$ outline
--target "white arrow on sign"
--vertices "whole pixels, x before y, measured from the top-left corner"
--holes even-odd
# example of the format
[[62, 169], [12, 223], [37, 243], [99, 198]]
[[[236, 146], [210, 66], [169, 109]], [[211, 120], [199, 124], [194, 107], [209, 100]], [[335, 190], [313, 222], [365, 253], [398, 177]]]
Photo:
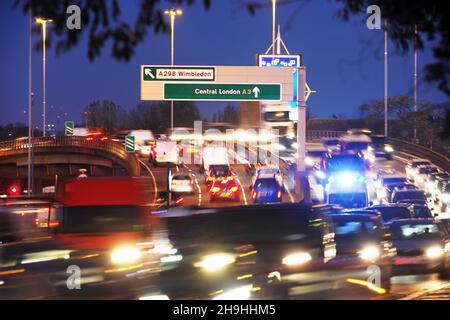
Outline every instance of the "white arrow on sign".
[[148, 68], [146, 69], [145, 70], [145, 75], [148, 76], [149, 76], [153, 79], [155, 79], [155, 77], [152, 73], [152, 70]]
[[257, 87], [254, 87], [253, 90], [253, 92], [255, 96], [255, 98], [258, 98], [260, 91], [261, 90]]

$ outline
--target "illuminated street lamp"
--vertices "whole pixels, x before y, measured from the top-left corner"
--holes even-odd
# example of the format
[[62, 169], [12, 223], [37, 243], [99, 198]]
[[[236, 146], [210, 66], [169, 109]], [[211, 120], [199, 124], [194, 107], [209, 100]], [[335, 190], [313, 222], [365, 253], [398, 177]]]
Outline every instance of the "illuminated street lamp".
[[51, 19], [39, 18], [35, 18], [36, 23], [42, 25], [42, 33], [43, 55], [43, 135], [45, 138], [46, 134], [46, 33], [47, 23], [53, 22], [53, 20]]
[[[175, 17], [180, 15], [183, 13], [182, 10], [172, 8], [164, 11], [165, 14], [170, 16], [171, 30], [171, 65], [174, 65], [174, 27]], [[174, 104], [172, 99], [171, 104], [171, 128], [173, 132], [174, 120]]]

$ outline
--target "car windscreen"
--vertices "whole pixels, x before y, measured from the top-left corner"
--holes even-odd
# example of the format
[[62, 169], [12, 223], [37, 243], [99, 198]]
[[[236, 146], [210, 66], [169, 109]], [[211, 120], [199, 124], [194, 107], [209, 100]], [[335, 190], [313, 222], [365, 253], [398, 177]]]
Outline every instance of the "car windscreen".
[[420, 168], [419, 171], [420, 174], [427, 174], [434, 173], [438, 172], [438, 169], [434, 167], [430, 167], [428, 168]]
[[427, 206], [415, 206], [414, 209], [414, 217], [419, 218], [432, 218], [433, 216], [430, 210]]
[[317, 157], [317, 158], [321, 157], [325, 157], [327, 155], [327, 151], [307, 151], [307, 156], [313, 157]]
[[76, 206], [72, 207], [65, 207], [63, 213], [63, 219], [62, 224], [63, 228], [63, 232], [74, 233], [97, 232], [113, 232], [136, 231], [145, 230], [146, 226], [142, 223], [143, 208], [138, 206]]
[[421, 191], [409, 191], [405, 192], [399, 192], [394, 195], [393, 200], [395, 202], [401, 201], [404, 200], [415, 200], [426, 201], [426, 198], [423, 192]]
[[279, 188], [279, 183], [274, 179], [259, 179], [257, 180], [256, 180], [254, 188], [257, 190], [260, 189], [275, 189]]
[[327, 164], [327, 171], [331, 172], [336, 171], [337, 171], [350, 170], [348, 169], [359, 171], [364, 171], [364, 162], [361, 157], [360, 157], [356, 155], [342, 155], [338, 156], [334, 156], [328, 159]]
[[412, 163], [412, 167], [418, 167], [424, 165], [430, 165], [432, 164], [428, 161], [420, 161], [418, 162], [414, 162]]
[[268, 112], [264, 113], [264, 120], [267, 122], [285, 122], [290, 121], [290, 112], [288, 111], [282, 111], [280, 112]]
[[437, 225], [433, 224], [425, 223], [427, 224], [404, 224], [392, 226], [390, 229], [390, 233], [393, 235], [393, 239], [402, 240], [431, 240], [435, 239], [437, 240], [441, 238], [441, 234]]
[[346, 142], [344, 145], [345, 150], [367, 150], [369, 146], [369, 143], [367, 142]]
[[171, 179], [176, 180], [190, 180], [190, 176], [188, 175], [176, 175]]
[[333, 140], [325, 140], [323, 143], [324, 145], [329, 146], [335, 146], [340, 144], [339, 140], [337, 139]]
[[377, 207], [375, 208], [369, 208], [369, 210], [377, 211], [380, 212], [384, 221], [389, 221], [395, 219], [409, 219], [411, 218], [411, 214], [410, 210], [406, 207]]
[[346, 194], [342, 193], [338, 193], [336, 194], [330, 194], [329, 197], [329, 204], [334, 205], [339, 205], [346, 209], [357, 208], [362, 208], [367, 206], [367, 198], [365, 193], [350, 193]]
[[372, 136], [371, 139], [374, 145], [377, 146], [382, 146], [382, 145], [386, 144], [386, 138], [384, 137], [380, 137]]
[[407, 179], [402, 177], [397, 177], [395, 178], [383, 178], [383, 182], [384, 184], [401, 183], [406, 183], [407, 181]]
[[222, 177], [227, 176], [230, 174], [230, 170], [228, 166], [225, 166], [221, 167], [212, 167], [210, 171], [212, 176], [217, 177]]
[[332, 217], [334, 228], [335, 235], [337, 240], [363, 240], [379, 235], [380, 231], [378, 225], [373, 221], [367, 220], [360, 220], [336, 217]]

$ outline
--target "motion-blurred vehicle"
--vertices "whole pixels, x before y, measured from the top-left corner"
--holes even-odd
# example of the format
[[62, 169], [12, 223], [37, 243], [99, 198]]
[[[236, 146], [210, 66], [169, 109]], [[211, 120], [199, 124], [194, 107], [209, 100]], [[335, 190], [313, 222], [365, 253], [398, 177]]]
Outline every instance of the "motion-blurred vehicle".
[[436, 192], [438, 188], [438, 183], [442, 181], [444, 181], [448, 183], [450, 183], [450, 176], [448, 173], [444, 172], [436, 172], [438, 173], [433, 173], [428, 176], [425, 182], [425, 190], [426, 194], [430, 196], [433, 201], [437, 200], [436, 196]]
[[381, 281], [379, 290], [381, 290], [385, 293], [389, 292], [391, 287], [391, 278], [393, 258], [395, 255], [395, 251], [392, 247], [392, 243], [384, 238], [384, 224], [382, 218], [376, 214], [358, 213], [358, 211], [349, 210], [344, 212], [330, 215], [333, 224], [335, 236], [337, 254], [336, 258], [331, 261], [344, 270], [353, 270], [358, 269], [362, 272], [366, 271], [369, 266], [376, 264], [381, 269]]
[[250, 186], [250, 190], [252, 190], [255, 183], [257, 179], [261, 176], [265, 176], [270, 175], [274, 177], [278, 182], [283, 189], [283, 184], [284, 180], [283, 176], [279, 168], [273, 167], [260, 167], [262, 168], [258, 169], [252, 177], [251, 185]]
[[207, 186], [208, 189], [210, 189], [212, 184], [216, 181], [230, 180], [234, 180], [234, 176], [229, 165], [211, 165], [206, 172], [205, 179]]
[[342, 152], [351, 153], [361, 153], [365, 161], [367, 167], [371, 167], [375, 161], [374, 149], [372, 145], [372, 140], [367, 135], [363, 134], [349, 134], [340, 138], [341, 150]]
[[382, 217], [384, 222], [386, 223], [392, 220], [399, 219], [408, 219], [413, 218], [412, 212], [409, 208], [409, 205], [405, 204], [385, 204], [381, 205], [374, 205], [367, 208], [364, 210], [376, 212], [380, 213]]
[[[167, 210], [168, 204], [169, 193], [166, 191], [160, 191], [157, 196], [156, 199], [156, 206], [155, 210]], [[184, 204], [184, 198], [180, 195], [176, 193], [171, 193], [170, 198], [169, 204], [169, 208], [178, 207], [182, 207]]]
[[416, 171], [417, 171], [414, 177], [414, 183], [419, 189], [426, 190], [426, 182], [430, 175], [435, 174], [440, 172], [439, 168], [435, 166], [419, 166]]
[[394, 149], [389, 143], [388, 145], [387, 139], [385, 136], [381, 135], [371, 135], [370, 138], [371, 138], [374, 151], [376, 157], [383, 157], [387, 159], [388, 160], [392, 160]]
[[187, 193], [192, 194], [194, 191], [194, 182], [192, 178], [189, 174], [185, 173], [180, 173], [172, 176], [171, 181], [171, 189], [172, 193]]
[[366, 128], [352, 128], [347, 130], [347, 134], [352, 135], [365, 135], [370, 136], [372, 135], [372, 131], [370, 129]]
[[394, 275], [412, 274], [439, 273], [440, 277], [444, 279], [449, 279], [450, 263], [450, 237], [448, 231], [441, 221], [431, 219], [406, 219], [392, 221], [387, 224], [388, 229], [387, 231], [390, 235], [397, 252], [393, 267]]
[[240, 201], [241, 189], [239, 184], [233, 176], [229, 176], [228, 178], [224, 179], [216, 179], [212, 184], [209, 190], [209, 194], [210, 202], [213, 202], [219, 200], [223, 200]]
[[339, 139], [335, 138], [324, 138], [322, 141], [323, 146], [330, 152], [340, 151], [340, 144]]
[[305, 163], [307, 170], [311, 170], [314, 168], [320, 167], [322, 163], [328, 154], [329, 153], [327, 149], [321, 148], [311, 148], [306, 151], [305, 159]]
[[405, 168], [406, 176], [409, 180], [414, 181], [415, 177], [415, 176], [418, 172], [417, 171], [418, 167], [423, 166], [429, 166], [433, 164], [429, 161], [430, 160], [417, 158], [408, 162]]
[[202, 152], [202, 157], [201, 172], [209, 172], [210, 166], [229, 166], [228, 151], [224, 146], [211, 144], [207, 146], [204, 146]]
[[437, 204], [441, 209], [442, 211], [446, 211], [450, 202], [450, 181], [439, 181], [438, 184], [436, 191], [436, 198]]
[[401, 190], [418, 190], [416, 186], [414, 184], [408, 183], [389, 183], [385, 185], [384, 186], [384, 187], [377, 190], [377, 198], [379, 203], [391, 203], [392, 195], [394, 191]]
[[[132, 298], [134, 288], [145, 279], [154, 276], [159, 266], [159, 255], [152, 250], [158, 241], [158, 219], [151, 214], [150, 200], [152, 191], [150, 178], [115, 178], [90, 178], [74, 180], [60, 180], [60, 185], [57, 189], [56, 200], [48, 212], [39, 216], [39, 225], [47, 232], [46, 236], [0, 246], [2, 257], [2, 280], [6, 286], [2, 288], [2, 297], [18, 299], [31, 298], [72, 298], [107, 297], [111, 295], [115, 297]], [[69, 285], [67, 280], [74, 271], [79, 270], [77, 281]], [[67, 290], [72, 286], [81, 286], [83, 290]]]
[[423, 190], [395, 190], [392, 194], [392, 198], [390, 202], [395, 203], [426, 204], [428, 203], [427, 198]]
[[268, 173], [269, 174], [260, 174], [256, 179], [253, 185], [251, 196], [252, 196], [253, 203], [267, 203], [282, 202], [283, 189], [283, 185], [279, 181], [276, 174], [272, 174]]
[[[301, 292], [309, 293], [319, 282], [325, 292], [338, 289], [337, 281], [330, 279], [324, 272], [320, 272], [335, 255], [335, 246], [331, 225], [325, 213], [332, 212], [331, 208], [298, 204], [279, 204], [267, 206], [243, 206], [237, 207], [200, 209], [191, 211], [182, 210], [170, 212], [163, 218], [173, 247], [172, 254], [162, 258], [163, 266], [159, 279], [159, 289], [145, 296], [150, 298], [156, 294], [172, 299], [210, 299], [221, 300], [268, 299], [286, 299], [289, 295], [291, 287], [297, 286]], [[345, 286], [345, 278], [341, 283]]]

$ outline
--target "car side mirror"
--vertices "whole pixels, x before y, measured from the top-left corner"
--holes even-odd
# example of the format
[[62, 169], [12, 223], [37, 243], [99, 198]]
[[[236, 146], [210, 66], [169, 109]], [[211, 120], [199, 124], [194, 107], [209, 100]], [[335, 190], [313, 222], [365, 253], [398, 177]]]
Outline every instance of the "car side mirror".
[[373, 206], [374, 205], [373, 201], [370, 201], [369, 204], [369, 206]]

